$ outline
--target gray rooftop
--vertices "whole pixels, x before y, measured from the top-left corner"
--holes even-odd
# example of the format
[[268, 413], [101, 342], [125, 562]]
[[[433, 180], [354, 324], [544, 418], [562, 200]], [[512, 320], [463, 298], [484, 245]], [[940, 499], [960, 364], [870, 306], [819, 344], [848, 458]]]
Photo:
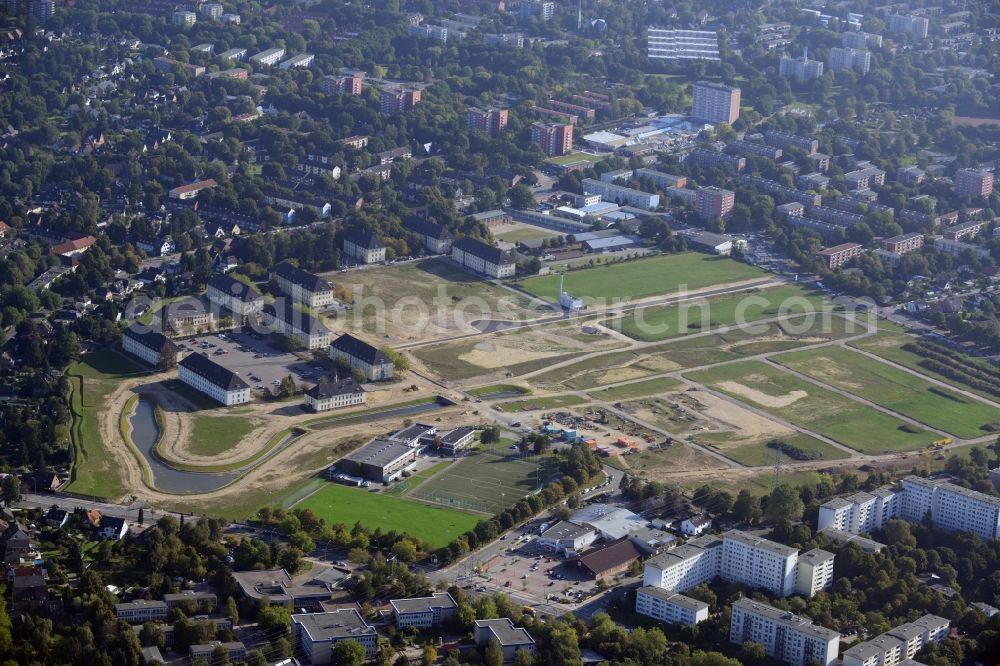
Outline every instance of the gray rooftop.
[[457, 604], [450, 594], [445, 593], [435, 593], [429, 597], [423, 597], [391, 600], [390, 604], [397, 613], [416, 613], [430, 611], [436, 608], [444, 609], [457, 608]]
[[851, 502], [850, 502], [843, 498], [839, 497], [835, 497], [821, 505], [822, 507], [831, 509], [835, 510], [846, 507], [851, 506]]
[[404, 443], [385, 439], [375, 439], [349, 455], [343, 459], [359, 464], [365, 464], [377, 467], [385, 467], [400, 458], [411, 453], [413, 449]]
[[786, 626], [800, 633], [808, 635], [820, 640], [827, 641], [840, 638], [840, 634], [835, 631], [815, 625], [807, 618], [743, 597], [733, 603], [733, 609], [739, 608], [770, 619], [778, 623]]
[[166, 609], [166, 603], [161, 600], [134, 600], [134, 601], [115, 604], [116, 613], [120, 611], [141, 608], [161, 608]]
[[870, 553], [878, 552], [885, 547], [885, 545], [871, 539], [857, 535], [852, 534], [832, 527], [829, 527], [819, 531], [832, 541], [842, 544], [853, 543], [857, 545], [864, 551]]
[[585, 527], [566, 521], [559, 521], [540, 535], [541, 538], [552, 539], [574, 539], [593, 532], [592, 528]]
[[737, 530], [731, 530], [723, 534], [723, 540], [735, 541], [755, 548], [769, 551], [780, 556], [786, 557], [797, 554], [798, 550], [795, 548]]
[[911, 475], [904, 478], [904, 482], [909, 482], [927, 487], [945, 491], [964, 496], [974, 500], [996, 505], [1000, 505], [1000, 497], [994, 496], [959, 486], [948, 481], [927, 479]]
[[502, 647], [534, 644], [534, 641], [530, 635], [525, 629], [514, 626], [512, 621], [508, 618], [497, 618], [499, 619], [479, 620], [475, 621], [476, 627], [489, 628]]
[[800, 561], [805, 560], [814, 565], [835, 559], [835, 554], [822, 549], [816, 548], [798, 556]]
[[947, 619], [931, 614], [927, 614], [914, 621], [903, 624], [887, 632], [886, 635], [892, 636], [906, 640], [910, 640], [942, 626], [947, 627], [950, 623]]
[[703, 609], [707, 610], [710, 606], [702, 601], [680, 594], [669, 592], [661, 588], [653, 586], [644, 586], [637, 592], [650, 596], [656, 597], [667, 602], [684, 608], [696, 612]]
[[321, 641], [351, 638], [364, 635], [372, 635], [376, 633], [375, 629], [367, 624], [356, 609], [349, 608], [329, 612], [292, 615], [292, 622], [300, 625], [312, 641]]

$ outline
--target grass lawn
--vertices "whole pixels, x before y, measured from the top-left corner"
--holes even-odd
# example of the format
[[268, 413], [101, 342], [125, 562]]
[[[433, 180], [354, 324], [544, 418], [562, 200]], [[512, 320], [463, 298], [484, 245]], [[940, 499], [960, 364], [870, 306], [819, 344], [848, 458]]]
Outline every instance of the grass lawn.
[[415, 474], [394, 485], [382, 494], [390, 496], [404, 496], [419, 485], [447, 467], [452, 464], [451, 461], [443, 460], [430, 467]]
[[504, 411], [511, 412], [518, 412], [560, 408], [574, 406], [586, 403], [586, 400], [580, 396], [574, 395], [556, 395], [545, 397], [533, 398], [510, 402], [500, 403], [494, 407], [502, 407]]
[[436, 547], [442, 547], [459, 535], [473, 528], [481, 520], [480, 516], [453, 509], [433, 506], [372, 492], [366, 490], [330, 483], [298, 504], [295, 508], [311, 509], [328, 523], [340, 523], [350, 526], [359, 521], [370, 529], [380, 528], [384, 531], [404, 532]]
[[99, 415], [105, 408], [106, 400], [122, 380], [130, 376], [144, 373], [143, 369], [122, 355], [107, 348], [83, 356], [81, 360], [68, 368], [71, 388], [71, 408], [73, 415], [71, 435], [76, 457], [71, 483], [68, 487], [72, 492], [117, 500], [127, 492], [119, 466], [112, 456], [99, 432], [98, 421]]
[[[592, 302], [596, 299], [610, 300], [616, 298], [624, 300], [644, 298], [673, 292], [683, 286], [689, 289], [700, 289], [714, 285], [767, 277], [767, 273], [755, 267], [728, 258], [692, 252], [673, 255], [666, 255], [591, 268], [570, 271], [565, 274], [565, 290], [574, 296]], [[558, 301], [560, 275], [531, 277], [521, 282], [521, 287], [530, 293], [553, 302]]]
[[482, 397], [500, 393], [511, 393], [526, 394], [530, 393], [530, 389], [522, 386], [510, 384], [494, 384], [470, 389], [466, 392], [477, 397]]
[[593, 398], [609, 402], [615, 402], [679, 390], [683, 385], [680, 381], [670, 377], [663, 377], [590, 392]]
[[839, 347], [800, 351], [773, 357], [774, 361], [828, 384], [866, 399], [925, 424], [945, 431], [961, 438], [969, 439], [993, 431], [984, 429], [984, 425], [1000, 423], [1000, 410], [979, 401], [940, 387], [889, 365], [875, 361], [861, 354]]
[[583, 160], [595, 163], [599, 162], [602, 158], [600, 156], [579, 152], [576, 152], [566, 155], [550, 158], [545, 161], [553, 164], [562, 165], [578, 162]]
[[[681, 485], [688, 489], [693, 490], [703, 485], [727, 491], [736, 497], [740, 490], [746, 489], [754, 495], [759, 496], [770, 494], [774, 486], [774, 471], [766, 471], [757, 476], [735, 479], [708, 479], [685, 481]], [[831, 475], [813, 471], [806, 472], [782, 473], [779, 482], [796, 488], [808, 485], [814, 487], [823, 481], [834, 483]]]
[[549, 229], [527, 225], [519, 224], [518, 226], [506, 227], [496, 230], [494, 234], [497, 240], [514, 243], [539, 239], [552, 238], [560, 234]]
[[[851, 342], [850, 345], [904, 366], [948, 384], [958, 387], [994, 401], [998, 401], [998, 397], [968, 385], [954, 378], [947, 377], [920, 364], [925, 358], [918, 354], [902, 349], [903, 344], [915, 342], [916, 338], [912, 336], [893, 333], [879, 333], [874, 336]], [[974, 366], [983, 365], [987, 370], [992, 370], [991, 366], [983, 359], [952, 349], [951, 353], [957, 361]]]
[[[771, 437], [761, 441], [747, 441], [732, 437], [736, 433], [701, 433], [695, 438], [697, 443], [707, 446], [744, 465], [751, 466], [764, 466], [774, 464], [776, 457], [776, 450], [767, 446], [767, 442], [773, 439], [778, 439], [801, 450], [817, 454], [821, 460], [843, 459], [849, 457], [847, 453], [811, 436], [799, 433]], [[785, 461], [792, 461], [789, 457], [782, 454], [781, 459]]]
[[238, 445], [240, 441], [255, 429], [256, 423], [252, 420], [239, 416], [213, 416], [206, 414], [196, 414], [193, 418], [192, 434], [189, 448], [192, 454], [207, 456], [219, 455]]
[[[639, 309], [624, 317], [618, 324], [622, 333], [640, 341], [658, 341], [726, 326], [740, 326], [748, 323], [781, 315], [793, 315], [814, 312], [821, 318], [824, 301], [821, 293], [811, 291], [795, 285], [786, 285], [764, 290], [754, 290], [708, 299], [668, 306]], [[832, 309], [832, 303], [826, 306]]]
[[863, 453], [876, 454], [913, 450], [924, 448], [938, 438], [934, 433], [915, 428], [891, 416], [799, 379], [779, 369], [757, 361], [748, 361], [691, 373], [687, 377], [782, 418], [798, 426], [826, 436]]
[[524, 461], [515, 456], [499, 456], [483, 452], [461, 458], [415, 490], [409, 493], [409, 497], [461, 509], [490, 514], [498, 513], [539, 488], [547, 480], [550, 458], [542, 458], [543, 464]]

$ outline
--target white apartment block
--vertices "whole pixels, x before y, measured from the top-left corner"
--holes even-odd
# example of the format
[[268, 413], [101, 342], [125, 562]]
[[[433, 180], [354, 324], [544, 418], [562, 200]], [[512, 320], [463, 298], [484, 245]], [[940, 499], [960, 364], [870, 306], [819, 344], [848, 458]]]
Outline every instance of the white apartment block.
[[713, 31], [676, 30], [649, 28], [647, 32], [647, 54], [650, 59], [683, 60], [700, 59], [714, 61], [721, 60], [718, 42], [718, 34]]
[[843, 653], [843, 666], [900, 666], [907, 660], [911, 660], [919, 650], [929, 643], [939, 641], [948, 635], [949, 620], [931, 614], [927, 614], [915, 621], [901, 625], [868, 641], [855, 645]]
[[287, 262], [283, 262], [277, 265], [272, 273], [272, 277], [280, 290], [296, 302], [302, 303], [312, 308], [326, 307], [334, 304], [335, 300], [332, 283], [316, 275]]
[[694, 625], [707, 619], [709, 612], [709, 604], [677, 593], [672, 593], [657, 587], [648, 586], [638, 589], [636, 596], [636, 612], [670, 624], [679, 624]]
[[[831, 583], [834, 555], [817, 549], [800, 558], [797, 549], [732, 529], [721, 536], [703, 536], [648, 560], [644, 570], [644, 585], [657, 587], [673, 592], [684, 592], [698, 585], [718, 578], [765, 590], [776, 596], [783, 597], [798, 594], [811, 596]], [[800, 559], [803, 572], [799, 573]]]
[[463, 237], [454, 242], [451, 247], [452, 259], [460, 265], [473, 271], [495, 279], [500, 279], [514, 276], [516, 269], [516, 264], [508, 253], [471, 237]]
[[136, 600], [131, 602], [115, 604], [115, 610], [116, 618], [127, 622], [131, 624], [137, 624], [166, 619], [168, 611], [167, 604], [163, 601]]
[[593, 194], [600, 195], [603, 201], [629, 205], [639, 208], [650, 210], [656, 209], [660, 203], [660, 198], [658, 194], [651, 194], [638, 190], [586, 177], [582, 182], [583, 191], [587, 194]]
[[367, 400], [367, 394], [363, 387], [355, 382], [351, 377], [330, 383], [326, 382], [319, 383], [304, 392], [304, 403], [307, 408], [315, 412], [319, 412], [346, 407], [365, 404]]
[[835, 631], [814, 625], [809, 619], [742, 597], [732, 605], [730, 641], [738, 644], [753, 642], [762, 644], [767, 655], [779, 661], [797, 666], [815, 663], [828, 666], [837, 660], [841, 635]]
[[198, 352], [187, 355], [178, 365], [180, 381], [217, 401], [224, 405], [229, 406], [247, 403], [250, 399], [250, 386], [235, 373], [220, 365]]
[[935, 527], [949, 532], [964, 531], [974, 533], [986, 541], [1000, 536], [1000, 498], [964, 488], [946, 481], [936, 481], [915, 476], [908, 476], [902, 480], [903, 498], [900, 517], [913, 522], [920, 522], [929, 512]]
[[869, 51], [863, 49], [845, 48], [834, 47], [829, 50], [829, 60], [830, 69], [833, 73], [849, 70], [856, 70], [862, 74], [867, 74], [870, 69], [871, 59], [871, 55]]
[[249, 61], [254, 64], [268, 66], [272, 66], [278, 63], [284, 57], [286, 52], [284, 48], [277, 47], [265, 50], [250, 57]]
[[964, 488], [944, 480], [934, 480], [910, 475], [902, 480], [902, 490], [896, 490], [889, 486], [881, 487], [870, 494], [861, 492], [846, 498], [834, 498], [820, 506], [817, 529], [833, 528], [852, 534], [866, 533], [881, 527], [892, 517], [919, 523], [929, 513], [935, 527], [950, 532], [964, 531], [974, 533], [986, 540], [1000, 537], [1000, 498]]

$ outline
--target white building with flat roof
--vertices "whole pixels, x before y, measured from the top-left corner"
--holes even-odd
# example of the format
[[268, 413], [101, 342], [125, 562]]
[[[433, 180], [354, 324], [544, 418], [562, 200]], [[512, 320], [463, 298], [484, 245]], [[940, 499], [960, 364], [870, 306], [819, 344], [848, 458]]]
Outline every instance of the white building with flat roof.
[[670, 624], [680, 624], [693, 625], [708, 619], [709, 605], [705, 602], [676, 593], [668, 592], [660, 588], [649, 586], [637, 589], [636, 600], [636, 612]]
[[902, 666], [927, 644], [941, 640], [948, 635], [949, 621], [944, 618], [928, 614], [915, 621], [903, 624], [868, 641], [854, 645], [842, 654], [843, 666]]
[[768, 656], [793, 666], [803, 666], [814, 663], [828, 666], [837, 660], [841, 636], [838, 632], [815, 625], [808, 619], [747, 598], [740, 598], [732, 606], [730, 641], [739, 644], [750, 642], [760, 643]]
[[426, 597], [390, 600], [390, 604], [397, 627], [429, 628], [440, 624], [457, 613], [458, 605], [449, 593], [442, 592]]
[[350, 608], [330, 612], [318, 613], [296, 614], [291, 616], [293, 642], [297, 649], [296, 654], [301, 650], [301, 654], [306, 657], [311, 664], [319, 666], [331, 663], [333, 646], [338, 642], [346, 640], [354, 640], [363, 646], [368, 658], [374, 657], [377, 645], [377, 631], [367, 624], [356, 609]]
[[720, 61], [719, 39], [716, 31], [683, 30], [648, 28], [647, 33], [647, 56], [651, 59], [659, 59], [676, 61], [681, 60], [699, 60]]

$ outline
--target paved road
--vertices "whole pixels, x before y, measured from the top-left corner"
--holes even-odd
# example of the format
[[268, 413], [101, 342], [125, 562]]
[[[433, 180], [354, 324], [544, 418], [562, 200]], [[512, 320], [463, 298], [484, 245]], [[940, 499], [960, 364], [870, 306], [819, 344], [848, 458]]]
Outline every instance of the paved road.
[[[103, 515], [121, 518], [133, 523], [137, 522], [139, 509], [143, 509], [144, 525], [154, 524], [161, 517], [169, 515], [180, 521], [182, 514], [154, 509], [143, 502], [131, 502], [127, 504], [118, 504], [97, 500], [91, 500], [59, 494], [22, 492], [22, 499], [14, 505], [20, 508], [42, 508], [46, 509], [54, 506], [67, 511], [72, 511], [80, 507], [97, 510]], [[183, 514], [185, 520], [197, 520], [197, 516], [190, 514]]]

